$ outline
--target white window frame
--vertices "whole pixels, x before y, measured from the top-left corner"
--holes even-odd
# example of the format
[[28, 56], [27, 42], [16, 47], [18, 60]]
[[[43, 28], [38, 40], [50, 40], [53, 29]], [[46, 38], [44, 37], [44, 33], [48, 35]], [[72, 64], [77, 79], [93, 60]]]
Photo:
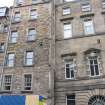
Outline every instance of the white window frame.
[[[28, 51], [26, 51], [24, 56], [25, 56], [24, 58], [24, 62], [25, 66], [33, 66], [34, 62], [34, 51], [30, 50]], [[27, 58], [27, 53], [31, 53], [29, 52], [33, 53], [33, 57], [31, 58]], [[27, 59], [28, 60], [31, 59], [32, 60], [32, 64], [26, 64], [28, 63]]]
[[[6, 59], [6, 63], [7, 67], [14, 67], [15, 63], [15, 53], [8, 53]], [[11, 58], [8, 57], [11, 55], [13, 55], [13, 57]], [[10, 63], [11, 62], [13, 63]]]
[[82, 12], [87, 12], [91, 11], [91, 6], [88, 2], [87, 4], [82, 4], [81, 6]]
[[[87, 57], [89, 69], [90, 75], [90, 77], [94, 77], [100, 76], [100, 72], [99, 59], [97, 55], [97, 64], [98, 62], [97, 66], [98, 64], [98, 69], [99, 75], [97, 75], [96, 76], [96, 72], [94, 68], [94, 73], [95, 75], [92, 76], [91, 73], [91, 71], [90, 64], [91, 66], [90, 62], [90, 58], [88, 57], [95, 57], [93, 56], [89, 56]], [[94, 65], [95, 67], [95, 64]]]
[[[75, 67], [76, 69], [76, 64], [75, 59], [69, 59], [71, 60], [67, 62], [66, 60], [65, 63], [65, 79], [71, 79], [72, 80], [73, 78], [73, 81], [76, 77], [75, 76], [76, 71]], [[69, 70], [70, 74], [70, 77], [68, 78], [67, 77], [66, 73], [67, 75], [66, 68], [67, 68], [66, 65], [68, 64], [69, 65], [69, 69], [70, 69], [71, 61], [73, 64], [73, 68], [72, 66], [73, 70]], [[71, 71], [73, 71], [74, 75], [74, 77], [71, 77]]]
[[[36, 9], [30, 9], [29, 13], [30, 15], [30, 19], [33, 20], [38, 18], [38, 14]], [[35, 12], [33, 16], [32, 13], [32, 12]]]
[[[94, 27], [93, 20], [87, 20], [89, 21], [84, 21], [84, 29], [85, 35], [90, 35], [95, 33]], [[87, 30], [88, 28], [88, 32]], [[89, 30], [89, 28], [90, 28], [90, 29]], [[90, 32], [90, 30], [91, 30], [91, 31]]]
[[[73, 34], [72, 30], [73, 32], [72, 28], [72, 24], [70, 23], [64, 23], [63, 26], [63, 31], [64, 29], [63, 35], [64, 33], [64, 39], [67, 39], [72, 37], [72, 32]], [[65, 32], [69, 31], [68, 32], [68, 33]]]
[[[6, 91], [11, 91], [12, 89], [12, 83], [13, 75], [9, 74], [5, 74], [3, 77], [3, 90]], [[5, 78], [7, 76], [11, 76], [11, 80], [10, 85], [4, 85], [6, 84], [5, 81], [6, 83]], [[5, 88], [6, 86], [10, 86], [10, 90], [6, 90]], [[8, 83], [7, 82], [7, 84], [8, 84]]]
[[[36, 38], [37, 33], [35, 28], [29, 28], [27, 31], [27, 41], [34, 41]], [[33, 34], [29, 34], [30, 30], [32, 31], [32, 30], [36, 32]]]
[[[12, 31], [10, 37], [9, 41], [10, 40], [9, 42], [12, 43], [16, 43], [18, 39], [18, 31]], [[13, 33], [14, 33], [14, 34], [13, 35]]]
[[67, 8], [63, 8], [63, 15], [67, 15], [71, 14], [71, 10], [70, 7], [65, 7]]
[[[24, 73], [23, 76], [23, 84], [22, 88], [23, 86], [23, 91], [32, 91], [33, 89], [32, 90], [33, 86], [33, 74], [31, 73]], [[30, 88], [32, 89], [28, 90], [27, 90], [24, 88], [29, 86], [25, 86], [25, 75], [31, 75], [31, 84]]]

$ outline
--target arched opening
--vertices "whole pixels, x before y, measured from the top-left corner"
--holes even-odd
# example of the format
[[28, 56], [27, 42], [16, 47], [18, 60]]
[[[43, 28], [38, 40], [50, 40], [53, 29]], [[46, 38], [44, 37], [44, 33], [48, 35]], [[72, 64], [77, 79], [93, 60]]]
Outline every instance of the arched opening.
[[102, 96], [99, 95], [91, 97], [88, 103], [88, 105], [105, 105], [105, 96]]

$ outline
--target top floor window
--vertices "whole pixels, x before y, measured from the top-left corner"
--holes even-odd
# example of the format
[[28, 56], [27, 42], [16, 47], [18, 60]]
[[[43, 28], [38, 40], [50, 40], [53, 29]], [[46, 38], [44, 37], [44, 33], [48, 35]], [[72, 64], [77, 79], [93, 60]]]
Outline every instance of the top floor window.
[[32, 0], [32, 4], [34, 4], [39, 0]]
[[103, 0], [102, 3], [102, 8], [105, 9], [105, 0]]
[[64, 0], [64, 2], [71, 2], [76, 0]]
[[20, 12], [15, 12], [14, 18], [14, 22], [19, 22], [21, 20], [21, 16]]
[[70, 8], [68, 6], [67, 8], [63, 8], [63, 15], [67, 15], [71, 13]]
[[4, 8], [2, 8], [4, 7], [0, 8], [0, 16], [5, 16], [6, 10], [5, 6]]
[[16, 0], [16, 4], [18, 5], [22, 5], [23, 4], [23, 0]]
[[85, 4], [82, 4], [82, 8], [81, 6], [83, 12], [86, 12], [91, 11], [91, 7], [89, 3]]

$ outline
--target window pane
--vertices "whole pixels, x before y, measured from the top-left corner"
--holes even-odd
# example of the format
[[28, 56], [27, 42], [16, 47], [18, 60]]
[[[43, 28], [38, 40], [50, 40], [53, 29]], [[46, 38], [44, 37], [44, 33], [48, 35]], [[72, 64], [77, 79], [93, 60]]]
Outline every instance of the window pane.
[[6, 75], [4, 78], [4, 90], [8, 90], [6, 91], [11, 90], [11, 84], [12, 76], [10, 75]]
[[25, 64], [28, 65], [32, 65], [33, 63], [33, 52], [26, 52]]
[[27, 52], [27, 56], [26, 54], [27, 58], [33, 58], [33, 52]]
[[36, 10], [32, 10], [31, 9], [30, 14], [31, 19], [37, 19], [37, 17], [38, 15]]
[[37, 0], [32, 0], [32, 4], [36, 3]]
[[75, 105], [75, 100], [68, 100], [67, 103], [67, 105]]
[[69, 68], [66, 68], [66, 78], [70, 78], [70, 72]]
[[71, 14], [70, 13], [70, 8], [64, 8], [63, 11], [63, 15]]
[[22, 4], [23, 2], [23, 0], [16, 0], [16, 4]]
[[14, 17], [14, 21], [18, 22], [19, 20], [20, 22], [21, 17], [20, 12], [16, 12]]
[[9, 54], [9, 60], [14, 59], [14, 54]]
[[94, 64], [93, 63], [93, 60], [90, 60], [90, 65]]
[[14, 61], [13, 60], [9, 60], [8, 65], [9, 67], [13, 67], [14, 65]]
[[74, 76], [75, 67], [74, 60], [70, 60], [72, 61], [68, 61], [70, 62], [66, 64], [66, 69], [65, 67], [66, 71], [66, 78], [72, 79], [76, 76]]
[[71, 78], [74, 78], [74, 71], [72, 69], [71, 74]]
[[75, 95], [68, 95], [67, 98], [67, 105], [75, 105]]
[[4, 25], [4, 32], [8, 32], [8, 26], [6, 25]]
[[32, 59], [27, 59], [26, 64], [27, 65], [32, 65], [33, 64], [33, 60]]
[[91, 76], [92, 76], [96, 75], [94, 73], [94, 66], [92, 65], [90, 66], [91, 72]]
[[102, 7], [104, 10], [105, 6], [105, 1], [103, 1], [102, 3]]
[[5, 50], [5, 46], [4, 43], [1, 43], [0, 48], [0, 52], [3, 52]]
[[5, 16], [6, 12], [6, 8], [5, 7], [3, 8], [4, 7], [0, 8], [0, 16]]
[[32, 35], [36, 33], [36, 30], [34, 29], [30, 29], [29, 31], [29, 35]]
[[84, 26], [85, 34], [94, 34], [93, 22], [91, 21], [86, 21], [85, 23], [84, 21]]
[[91, 76], [94, 76], [99, 75], [99, 69], [98, 65], [99, 67], [98, 62], [97, 56], [91, 56], [90, 58], [89, 56], [90, 65], [89, 63], [90, 66]]
[[71, 29], [71, 24], [64, 24], [64, 30], [68, 30]]
[[18, 32], [11, 32], [10, 42], [12, 43], [16, 43], [17, 41], [18, 36]]
[[98, 64], [97, 59], [95, 59], [94, 62], [94, 64]]
[[36, 30], [34, 29], [29, 29], [28, 34], [28, 41], [36, 40], [35, 39], [36, 35]]
[[32, 75], [30, 74], [26, 74], [24, 77], [24, 83], [25, 81], [24, 86], [24, 90], [31, 90], [32, 82]]
[[68, 38], [72, 37], [72, 28], [71, 24], [64, 24], [64, 38]]
[[76, 0], [64, 0], [64, 2], [69, 2], [74, 1]]
[[90, 4], [83, 4], [82, 7], [82, 11], [85, 12], [86, 12], [91, 10], [91, 8]]
[[13, 67], [14, 65], [15, 54], [8, 54], [7, 61], [7, 66], [9, 67]]
[[98, 65], [95, 65], [95, 71], [96, 75], [99, 75], [99, 70]]

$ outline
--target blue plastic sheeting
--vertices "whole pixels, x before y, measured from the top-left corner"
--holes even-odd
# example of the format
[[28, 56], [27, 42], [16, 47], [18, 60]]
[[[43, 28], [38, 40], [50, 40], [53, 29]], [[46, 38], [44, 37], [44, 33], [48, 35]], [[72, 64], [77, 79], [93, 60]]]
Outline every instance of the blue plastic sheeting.
[[8, 96], [2, 95], [4, 96], [0, 96], [0, 105], [25, 105], [25, 99], [26, 97], [25, 96], [21, 96], [17, 95]]

